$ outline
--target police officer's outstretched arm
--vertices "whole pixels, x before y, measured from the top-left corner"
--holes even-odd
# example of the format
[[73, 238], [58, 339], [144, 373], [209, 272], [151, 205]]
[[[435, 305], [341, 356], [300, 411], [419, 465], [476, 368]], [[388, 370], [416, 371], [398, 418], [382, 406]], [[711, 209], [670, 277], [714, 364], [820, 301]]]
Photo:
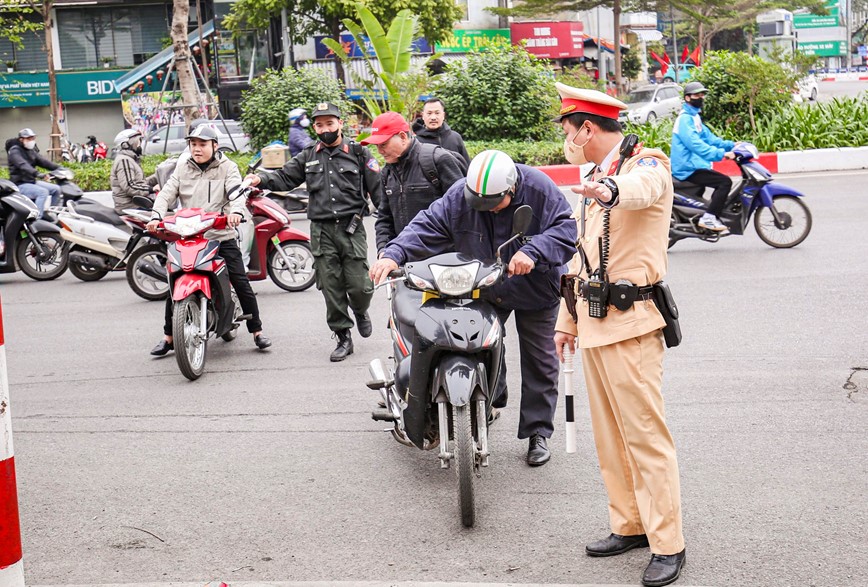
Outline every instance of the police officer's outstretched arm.
[[315, 158], [315, 152], [310, 148], [303, 151], [291, 159], [279, 170], [272, 172], [259, 171], [255, 174], [261, 182], [257, 185], [262, 188], [277, 191], [290, 191], [305, 182], [305, 163]]
[[617, 207], [621, 209], [636, 210], [650, 207], [666, 194], [671, 182], [670, 168], [664, 154], [660, 151], [659, 156], [644, 154], [630, 172], [613, 178], [618, 187], [618, 198]]

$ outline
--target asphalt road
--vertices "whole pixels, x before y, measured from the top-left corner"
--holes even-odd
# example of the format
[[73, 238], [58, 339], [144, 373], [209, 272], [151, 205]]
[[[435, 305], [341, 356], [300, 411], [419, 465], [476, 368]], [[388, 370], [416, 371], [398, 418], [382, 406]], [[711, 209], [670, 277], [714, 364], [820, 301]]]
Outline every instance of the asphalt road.
[[[583, 389], [578, 392], [579, 451], [565, 455], [561, 403], [550, 464], [534, 470], [523, 464], [527, 443], [516, 439], [518, 409], [512, 404], [492, 429], [492, 461], [479, 484], [478, 527], [466, 531], [459, 523], [455, 472], [439, 469], [436, 456], [398, 445], [369, 416], [376, 394], [364, 387], [369, 360], [389, 354], [385, 297], [378, 291], [374, 304], [375, 334], [367, 341], [356, 337], [356, 353], [341, 365], [327, 361], [334, 344], [325, 325], [323, 300], [315, 289], [290, 295], [265, 282], [254, 283], [272, 350], [259, 353], [246, 333], [232, 343], [212, 342], [205, 377], [191, 384], [180, 375], [173, 356], [154, 360], [147, 354], [161, 334], [162, 305], [137, 299], [120, 274], [86, 284], [67, 274], [54, 282], [38, 283], [18, 274], [0, 275], [27, 584], [83, 584], [188, 581], [447, 581], [636, 584], [649, 555], [645, 549], [611, 559], [587, 559], [583, 544], [608, 533], [605, 493], [598, 472]], [[680, 242], [671, 250], [669, 279], [683, 314], [684, 344], [667, 352], [665, 386], [669, 420], [679, 451], [688, 560], [680, 585], [861, 586], [868, 584], [866, 487], [868, 483], [868, 371], [868, 332], [866, 328], [868, 277], [868, 172], [778, 179], [807, 193], [815, 224], [809, 239], [793, 250], [775, 250], [762, 243], [753, 232], [715, 244]], [[515, 332], [507, 337], [511, 387], [518, 388]]]
[[837, 97], [855, 97], [864, 93], [868, 88], [868, 81], [848, 80], [839, 80], [832, 82], [824, 82], [822, 81], [818, 83], [818, 101], [830, 101]]

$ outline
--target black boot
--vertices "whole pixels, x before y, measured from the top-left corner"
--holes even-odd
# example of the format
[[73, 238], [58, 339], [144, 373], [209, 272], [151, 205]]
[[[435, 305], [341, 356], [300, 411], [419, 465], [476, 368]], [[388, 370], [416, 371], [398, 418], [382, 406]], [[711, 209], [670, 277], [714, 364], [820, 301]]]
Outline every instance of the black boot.
[[365, 312], [361, 314], [354, 314], [356, 321], [357, 328], [360, 335], [364, 338], [370, 337], [372, 333], [372, 323], [370, 318], [368, 312]]
[[344, 360], [348, 356], [353, 353], [353, 344], [350, 330], [348, 329], [335, 332], [333, 336], [337, 338], [338, 342], [335, 350], [330, 354], [330, 362], [339, 362]]

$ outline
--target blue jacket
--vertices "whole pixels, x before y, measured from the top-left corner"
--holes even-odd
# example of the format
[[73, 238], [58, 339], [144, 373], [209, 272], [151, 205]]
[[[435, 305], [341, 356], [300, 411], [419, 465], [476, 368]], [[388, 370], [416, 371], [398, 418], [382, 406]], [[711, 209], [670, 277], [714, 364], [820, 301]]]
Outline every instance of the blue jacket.
[[533, 311], [553, 307], [559, 303], [560, 277], [576, 250], [577, 229], [570, 205], [556, 185], [542, 172], [524, 165], [518, 165], [519, 179], [516, 195], [507, 208], [497, 213], [476, 211], [467, 204], [464, 195], [465, 180], [458, 181], [443, 196], [417, 215], [414, 219], [384, 250], [383, 255], [401, 265], [451, 251], [462, 252], [487, 263], [494, 263], [497, 246], [510, 238], [514, 212], [520, 205], [529, 204], [533, 210], [533, 219], [525, 236], [506, 247], [501, 255], [506, 264], [519, 249], [535, 262], [535, 268], [527, 275], [507, 277], [498, 285], [481, 291], [482, 297], [504, 309]]
[[712, 162], [722, 160], [726, 152], [731, 151], [736, 143], [721, 138], [713, 134], [701, 120], [698, 109], [686, 103], [676, 120], [672, 137], [670, 157], [672, 168], [672, 175], [679, 180], [684, 180], [697, 170], [702, 169], [710, 169]]
[[299, 153], [313, 143], [313, 141], [307, 131], [298, 124], [295, 124], [290, 127], [289, 138], [290, 157], [294, 157]]

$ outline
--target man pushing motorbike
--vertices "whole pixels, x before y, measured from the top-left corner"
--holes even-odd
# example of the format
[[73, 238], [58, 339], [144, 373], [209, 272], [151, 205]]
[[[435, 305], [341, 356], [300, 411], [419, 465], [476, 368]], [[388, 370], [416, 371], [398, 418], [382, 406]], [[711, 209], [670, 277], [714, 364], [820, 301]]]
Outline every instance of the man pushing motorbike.
[[[206, 238], [220, 241], [219, 254], [225, 261], [231, 283], [237, 295], [244, 314], [252, 316], [247, 322], [248, 331], [253, 334], [255, 345], [260, 349], [268, 348], [273, 343], [263, 335], [257, 302], [243, 263], [241, 251], [235, 239], [235, 229], [242, 220], [245, 209], [244, 197], [232, 197], [240, 188], [242, 181], [237, 165], [217, 151], [218, 137], [212, 126], [202, 125], [191, 131], [187, 138], [191, 156], [179, 164], [159, 193], [154, 203], [152, 219], [146, 227], [153, 233], [169, 209], [179, 200], [182, 208], [201, 208], [209, 212], [224, 212], [228, 206], [227, 221], [228, 228], [208, 231]], [[172, 325], [173, 302], [171, 295], [167, 299], [165, 316], [164, 337], [150, 353], [155, 356], [162, 356], [173, 350]]]
[[[508, 261], [508, 278], [498, 285], [481, 291], [481, 295], [496, 308], [501, 323], [515, 313], [521, 356], [522, 388], [518, 439], [529, 438], [527, 461], [529, 466], [543, 466], [551, 457], [546, 441], [553, 434], [559, 369], [553, 338], [559, 303], [559, 281], [565, 265], [575, 251], [576, 225], [571, 219], [572, 209], [562, 193], [548, 177], [534, 168], [514, 163], [507, 154], [496, 150], [486, 150], [471, 160], [466, 180], [455, 183], [444, 195], [418, 214], [402, 232], [384, 248], [381, 259], [371, 267], [371, 278], [378, 284], [400, 265], [449, 251], [461, 252], [486, 262], [494, 262], [495, 244], [504, 242], [510, 237], [515, 210], [526, 204], [533, 208], [534, 218], [525, 236], [505, 251]], [[505, 364], [502, 368], [492, 403], [494, 407], [505, 407], [507, 396]]]

